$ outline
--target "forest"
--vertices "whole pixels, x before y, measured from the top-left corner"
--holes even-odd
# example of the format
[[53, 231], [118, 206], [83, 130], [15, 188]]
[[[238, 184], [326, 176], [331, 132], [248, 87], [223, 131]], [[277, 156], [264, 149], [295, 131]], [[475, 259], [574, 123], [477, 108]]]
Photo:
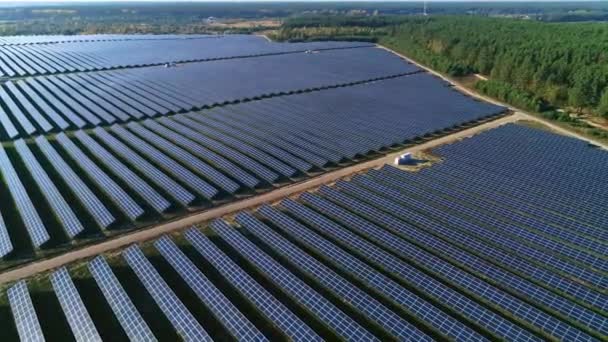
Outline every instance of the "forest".
[[370, 18], [344, 24], [344, 19], [336, 18], [336, 25], [329, 24], [329, 19], [310, 18], [310, 26], [305, 25], [303, 18], [285, 22], [284, 27], [274, 37], [280, 40], [310, 40], [346, 37], [356, 39], [377, 41], [439, 71], [454, 76], [462, 76], [475, 73], [487, 76], [490, 80], [477, 83], [478, 89], [484, 93], [524, 108], [536, 111], [543, 111], [558, 107], [566, 107], [575, 112], [583, 112], [608, 116], [608, 25], [599, 23], [549, 23], [526, 20], [469, 16], [404, 17], [404, 16], [389, 18]]

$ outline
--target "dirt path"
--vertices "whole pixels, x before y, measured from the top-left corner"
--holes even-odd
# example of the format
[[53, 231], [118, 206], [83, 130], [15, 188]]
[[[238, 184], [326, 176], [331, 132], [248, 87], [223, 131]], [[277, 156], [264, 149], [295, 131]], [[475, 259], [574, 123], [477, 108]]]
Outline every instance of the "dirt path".
[[261, 195], [230, 203], [199, 213], [188, 216], [153, 227], [137, 231], [101, 242], [97, 244], [70, 251], [62, 255], [34, 262], [0, 274], [0, 284], [7, 283], [31, 276], [35, 274], [51, 270], [76, 261], [96, 256], [96, 255], [125, 247], [132, 244], [149, 240], [156, 238], [164, 234], [185, 229], [195, 224], [228, 215], [243, 210], [279, 200], [286, 197], [319, 187], [324, 184], [330, 183], [347, 176], [355, 174], [372, 168], [376, 168], [392, 162], [397, 155], [409, 152], [416, 152], [433, 148], [437, 146], [452, 142], [504, 124], [517, 121], [524, 118], [519, 112], [461, 131], [396, 152], [385, 155], [380, 158], [353, 165], [317, 176], [304, 181], [277, 189]]
[[540, 118], [533, 114], [497, 100], [480, 94], [465, 87], [453, 80], [436, 71], [429, 68], [415, 61], [410, 58], [382, 45], [377, 45], [378, 47], [391, 52], [401, 57], [415, 65], [444, 80], [450, 83], [458, 90], [471, 96], [493, 104], [509, 108], [512, 111], [522, 115], [524, 120], [528, 120], [538, 122], [547, 126], [553, 130], [561, 134], [574, 137], [600, 147], [608, 151], [608, 145], [597, 141], [564, 128], [546, 120]]

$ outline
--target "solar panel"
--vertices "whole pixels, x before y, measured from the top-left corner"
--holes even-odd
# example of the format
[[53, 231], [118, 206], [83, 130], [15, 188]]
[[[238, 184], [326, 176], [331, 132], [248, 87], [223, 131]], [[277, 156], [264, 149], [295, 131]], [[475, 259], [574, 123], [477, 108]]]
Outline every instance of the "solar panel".
[[9, 113], [6, 112], [2, 106], [0, 106], [0, 123], [1, 123], [4, 130], [9, 138], [13, 138], [18, 137], [19, 133], [17, 129], [11, 120], [10, 117]]
[[133, 245], [122, 252], [122, 254], [141, 282], [176, 330], [181, 337], [188, 341], [212, 341], [212, 339], [179, 299], [148, 260], [137, 246]]
[[180, 180], [189, 185], [194, 190], [206, 198], [211, 199], [218, 194], [218, 190], [201, 179], [195, 174], [144, 141], [120, 126], [114, 125], [111, 129], [115, 134], [126, 141], [129, 145], [131, 147], [137, 150], [152, 160], [166, 171], [170, 173]]
[[78, 341], [102, 341], [102, 340], [77, 290], [67, 270], [64, 266], [50, 275], [52, 285], [75, 339]]
[[135, 107], [148, 116], [152, 117], [158, 113], [166, 114], [166, 109], [153, 102], [148, 100], [125, 85], [120, 84], [107, 79], [98, 74], [90, 73], [88, 76], [103, 87], [107, 87], [108, 91], [112, 91], [116, 93], [122, 94], [126, 97], [125, 100], [129, 100], [129, 104]]
[[290, 338], [295, 341], [321, 341], [322, 339], [308, 326], [302, 320], [276, 299], [263, 287], [259, 284], [214, 245], [201, 233], [197, 229], [193, 228], [185, 232], [186, 238], [196, 249], [203, 256], [247, 299], [254, 304], [257, 309]]
[[[97, 112], [100, 112], [104, 110], [109, 113], [116, 118], [121, 122], [128, 121], [129, 119], [129, 115], [123, 111], [123, 110], [112, 103], [97, 95], [92, 91], [88, 89], [86, 84], [77, 82], [79, 79], [72, 74], [68, 74], [64, 76], [63, 75], [59, 76], [63, 81], [71, 86], [87, 98], [91, 100], [90, 105], [93, 110]], [[95, 109], [98, 107], [102, 108], [101, 110]], [[114, 122], [112, 119], [110, 123]], [[108, 96], [104, 94], [106, 97]], [[106, 117], [105, 115], [102, 117]]]
[[76, 123], [80, 122], [80, 115], [88, 122], [94, 125], [100, 124], [101, 120], [88, 110], [81, 105], [80, 103], [70, 96], [73, 93], [67, 88], [61, 88], [50, 82], [44, 77], [34, 78], [26, 80], [44, 95], [44, 92], [47, 88], [49, 92], [55, 95], [53, 97], [45, 95], [45, 98], [51, 101], [53, 105], [57, 108], [76, 125], [80, 126]]
[[263, 341], [267, 340], [264, 336], [215, 286], [179, 249], [168, 236], [164, 236], [154, 243], [155, 246], [163, 256], [188, 284], [204, 304], [212, 311], [215, 316], [230, 333], [235, 338], [240, 341], [245, 340], [250, 340]]
[[42, 330], [34, 307], [28, 291], [26, 281], [19, 281], [19, 282], [7, 289], [7, 294], [8, 298], [15, 323], [21, 341], [41, 342], [45, 341], [44, 335]]
[[229, 193], [235, 193], [240, 187], [237, 183], [233, 181], [220, 172], [203, 161], [180, 147], [152, 132], [141, 125], [136, 123], [128, 123], [127, 127], [163, 151], [191, 168], [201, 175], [205, 177]]
[[12, 93], [16, 100], [35, 121], [41, 128], [43, 132], [47, 132], [47, 133], [53, 129], [53, 127], [31, 102], [23, 94], [12, 82], [6, 82], [5, 85], [8, 90]]
[[147, 324], [137, 310], [120, 283], [105, 260], [103, 256], [99, 256], [88, 263], [88, 268], [102, 292], [111, 309], [129, 338], [135, 341], [155, 341], [157, 340]]
[[[387, 175], [389, 174], [394, 175], [398, 178], [406, 178], [392, 172], [393, 168], [385, 168], [381, 171], [370, 172], [370, 176], [377, 177], [390, 185], [399, 184], [398, 188], [409, 192], [431, 203], [440, 207], [445, 206], [450, 210], [455, 210], [463, 214], [462, 218], [471, 218], [475, 221], [490, 224], [501, 232], [503, 232], [513, 237], [510, 239], [524, 239], [526, 243], [557, 255], [561, 254], [564, 261], [568, 263], [572, 259], [597, 269], [604, 270], [608, 270], [608, 263], [600, 258], [585, 251], [593, 249], [593, 243], [585, 243], [586, 248], [584, 252], [568, 245], [572, 241], [555, 241], [556, 237], [554, 232], [549, 236], [532, 232], [524, 227], [522, 222], [517, 220], [518, 217], [516, 213], [510, 211], [502, 212], [487, 207], [489, 206], [476, 207], [467, 199], [461, 197], [453, 198], [453, 194], [446, 191], [442, 192], [443, 197], [447, 197], [446, 199], [433, 195], [433, 192], [423, 190], [413, 184], [405, 184]], [[488, 215], [480, 215], [480, 210]]]
[[301, 305], [316, 315], [329, 327], [339, 335], [346, 339], [367, 340], [375, 340], [373, 335], [318, 293], [283, 267], [238, 233], [224, 221], [216, 220], [211, 223], [210, 227], [229, 244], [237, 251], [258, 268], [278, 286], [288, 294]]
[[174, 119], [189, 127], [191, 127], [199, 132], [219, 141], [244, 153], [245, 154], [250, 156], [288, 177], [293, 176], [296, 172], [296, 170], [275, 157], [237, 139], [230, 136], [204, 126], [184, 116], [179, 116]]
[[[168, 140], [180, 146], [191, 153], [208, 162], [216, 168], [231, 176], [235, 180], [248, 187], [253, 188], [259, 184], [259, 180], [242, 169], [235, 163], [212, 151], [203, 146], [198, 144], [193, 141], [188, 139], [177, 133], [172, 131], [152, 120], [146, 120], [141, 123], [152, 131], [158, 134]], [[239, 162], [239, 159], [234, 162]]]
[[29, 135], [34, 134], [37, 130], [13, 100], [3, 87], [0, 87], [0, 98], [6, 106], [10, 111], [12, 115], [16, 120], [24, 131]]
[[[380, 244], [386, 249], [404, 258], [411, 258], [425, 267], [446, 277], [455, 286], [461, 286], [472, 291], [477, 295], [505, 310], [516, 313], [524, 310], [528, 313], [521, 318], [532, 324], [538, 324], [539, 328], [554, 333], [557, 337], [564, 338], [568, 335], [571, 339], [587, 335], [581, 331], [558, 320], [542, 311], [511, 295], [500, 290], [468, 272], [464, 272], [455, 266], [430, 253], [423, 251], [412, 243], [387, 232], [369, 223], [364, 224], [355, 222], [352, 218], [348, 218], [343, 214], [331, 209], [326, 209], [330, 216], [344, 220], [349, 219], [349, 227], [358, 231]], [[313, 197], [307, 194], [307, 200]]]
[[87, 210], [101, 227], [105, 228], [113, 223], [115, 219], [108, 210], [98, 198], [79, 177], [62, 158], [44, 136], [40, 136], [35, 139], [37, 145], [54, 168], [66, 183], [70, 189], [77, 197]]
[[307, 273], [327, 289], [331, 291], [337, 296], [376, 323], [399, 339], [424, 340], [433, 340], [420, 331], [397, 314], [384, 306], [369, 295], [336, 273], [328, 267], [318, 261], [273, 231], [249, 213], [242, 212], [237, 214], [235, 218], [238, 223], [259, 238], [301, 270]]
[[11, 162], [4, 148], [0, 145], [0, 170], [16, 206], [17, 211], [27, 231], [34, 246], [39, 247], [50, 239], [50, 237], [40, 217], [25, 188]]
[[[133, 100], [118, 92], [91, 78], [87, 75], [80, 74], [80, 75], [74, 73], [73, 78], [82, 85], [87, 87], [96, 95], [105, 97], [111, 100], [114, 105], [119, 108], [112, 110], [119, 110], [127, 114], [133, 118], [140, 119], [145, 115], [139, 109]], [[122, 117], [125, 115], [118, 114]]]
[[[477, 324], [494, 332], [499, 336], [514, 338], [530, 339], [529, 333], [490, 311], [472, 300], [417, 269], [382, 250], [367, 241], [309, 209], [291, 200], [285, 200], [280, 204], [293, 215], [315, 228], [320, 229], [347, 246], [348, 250], [355, 251], [367, 259], [379, 265], [387, 271], [408, 283], [414, 288], [419, 288], [428, 295]], [[381, 283], [380, 289], [395, 301], [426, 321], [445, 335], [456, 338], [479, 339], [478, 334], [432, 305], [405, 293], [392, 290]], [[276, 212], [264, 207], [259, 211], [274, 222], [282, 222], [279, 226], [283, 229], [289, 228], [290, 233], [305, 239], [315, 248], [323, 246], [323, 253], [331, 252], [332, 258], [339, 258], [335, 253], [340, 253], [338, 249], [324, 241], [311, 231], [300, 225], [291, 226], [295, 222]], [[351, 264], [350, 268], [360, 272], [364, 271]], [[371, 278], [376, 282], [382, 279], [375, 276]]]
[[411, 196], [404, 196], [393, 188], [379, 183], [369, 178], [356, 178], [356, 182], [375, 191], [395, 197], [398, 201], [415, 208], [420, 208], [425, 212], [431, 212], [436, 216], [455, 224], [457, 224], [463, 229], [474, 231], [481, 236], [485, 238], [490, 238], [495, 243], [508, 248], [523, 256], [530, 258], [540, 263], [551, 267], [567, 274], [571, 277], [583, 280], [590, 284], [602, 284], [601, 276], [589, 270], [563, 261], [558, 258], [552, 253], [548, 253], [538, 248], [534, 248], [521, 241], [514, 241], [500, 232], [493, 229], [494, 225], [488, 226], [483, 226], [473, 220], [467, 219], [459, 214], [450, 213], [449, 208], [453, 205], [449, 204], [446, 208], [436, 207], [436, 200], [422, 201]]
[[114, 202], [131, 220], [135, 220], [144, 214], [144, 210], [136, 203], [130, 195], [117, 184], [94, 162], [78, 147], [71, 141], [65, 133], [61, 133], [56, 136], [57, 140], [74, 161], [78, 164], [93, 182], [97, 184], [98, 188], [106, 193]]
[[238, 162], [242, 166], [249, 169], [258, 176], [270, 183], [272, 183], [277, 180], [278, 174], [272, 171], [255, 160], [242, 153], [205, 136], [188, 127], [167, 118], [162, 118], [157, 121], [186, 137], [217, 152], [220, 154]]
[[[78, 103], [87, 108], [83, 111], [93, 113], [96, 117], [102, 120], [103, 122], [111, 124], [117, 121], [116, 118], [85, 96], [79, 92], [81, 87], [70, 80], [60, 75], [56, 77], [47, 77], [48, 83], [53, 83], [60, 88], [65, 92], [69, 93], [69, 96], [76, 100]], [[78, 111], [79, 114], [84, 112]]]
[[195, 198], [195, 196], [149, 162], [143, 158], [126, 145], [114, 137], [104, 129], [98, 127], [93, 130], [96, 136], [100, 138], [105, 144], [117, 154], [129, 161], [130, 165], [135, 167], [147, 177], [155, 182], [159, 186], [184, 206], [188, 206]]
[[25, 141], [21, 139], [14, 142], [15, 149], [45, 198], [47, 202], [68, 235], [71, 238], [82, 232], [84, 228], [69, 205], [63, 197], [53, 182], [28, 147]]
[[0, 214], [0, 257], [3, 257], [9, 254], [13, 250], [13, 246], [9, 236], [7, 228], [1, 213]]
[[54, 122], [57, 127], [63, 130], [69, 128], [69, 123], [64, 119], [39, 96], [30, 86], [25, 80], [21, 80], [16, 83], [32, 100], [42, 111], [46, 115]]
[[87, 134], [83, 131], [78, 131], [73, 134], [90, 151], [94, 154], [96, 158], [100, 161], [118, 177], [131, 187], [137, 193], [153, 208], [160, 213], [166, 211], [172, 204], [161, 195], [136, 174]]

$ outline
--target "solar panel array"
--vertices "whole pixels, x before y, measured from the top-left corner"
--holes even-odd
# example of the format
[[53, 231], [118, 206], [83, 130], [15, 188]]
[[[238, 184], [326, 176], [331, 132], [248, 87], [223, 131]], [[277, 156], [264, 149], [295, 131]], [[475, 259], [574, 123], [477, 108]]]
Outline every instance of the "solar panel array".
[[[229, 221], [215, 220], [202, 230], [193, 227], [185, 233], [185, 239], [165, 236], [143, 250], [134, 245], [121, 254], [140, 281], [139, 287], [149, 293], [177, 332], [190, 328], [212, 338], [229, 335], [238, 339], [261, 340], [276, 338], [275, 332], [296, 339], [316, 340], [333, 338], [421, 340], [494, 340], [533, 341], [551, 339], [585, 341], [602, 340], [608, 333], [607, 295], [601, 266], [606, 256], [593, 252], [608, 244], [598, 220], [556, 211], [561, 198], [588, 199], [584, 201], [572, 201], [573, 212], [583, 212], [603, 199], [604, 183], [599, 182], [591, 194], [552, 185], [540, 172], [534, 178], [530, 173], [546, 169], [550, 176], [592, 181], [608, 163], [608, 153], [572, 139], [518, 125], [510, 124], [434, 150], [443, 161], [413, 173], [389, 165], [278, 203], [261, 206], [254, 211], [237, 213]], [[117, 316], [134, 317], [120, 329], [148, 326], [139, 312], [142, 297], [131, 298], [122, 289], [124, 271], [119, 280], [101, 257], [88, 264], [97, 281]], [[24, 321], [37, 319], [23, 281], [13, 289], [20, 299], [11, 299], [16, 327]], [[558, 168], [559, 159], [539, 152], [556, 150], [591, 163], [579, 168]], [[579, 270], [578, 276], [532, 258], [527, 248], [533, 249]], [[558, 246], [568, 247], [597, 257], [593, 265], [574, 255], [564, 253]], [[522, 184], [491, 183], [504, 171], [511, 171]], [[520, 197], [520, 188], [543, 191], [549, 201]], [[513, 233], [515, 228], [538, 234], [539, 238], [522, 241]], [[220, 325], [210, 324], [210, 316], [195, 309], [203, 305]], [[597, 232], [588, 249], [584, 237], [592, 232]], [[194, 293], [189, 298], [177, 283], [185, 285]], [[43, 334], [34, 322], [32, 335]], [[150, 325], [152, 338], [161, 329]], [[115, 299], [104, 293], [111, 289], [117, 293]], [[71, 315], [84, 311], [78, 304]], [[478, 160], [486, 160], [488, 164], [474, 165]], [[63, 268], [58, 274], [69, 277]], [[554, 244], [545, 244], [540, 236]], [[496, 230], [498, 222], [506, 225]], [[157, 258], [159, 253], [166, 267]]]
[[215, 105], [267, 96], [354, 83], [416, 72], [421, 70], [384, 50], [374, 48], [361, 48], [349, 50], [330, 50], [315, 54], [304, 53], [186, 64], [175, 68], [151, 67], [108, 71], [73, 73], [39, 77], [30, 77], [15, 81], [7, 81], [0, 89], [0, 97], [7, 107], [0, 111], [6, 137], [23, 136], [91, 125], [109, 124], [193, 110]]
[[[149, 218], [158, 219], [177, 212], [212, 205], [217, 201], [254, 193], [297, 179], [310, 173], [330, 169], [344, 162], [350, 162], [393, 146], [414, 141], [427, 135], [500, 113], [502, 108], [475, 101], [453, 90], [441, 81], [427, 74], [415, 74], [315, 92], [275, 97], [160, 118], [143, 117], [125, 124], [115, 123], [109, 127], [37, 136], [32, 144], [20, 139], [14, 144], [19, 158], [7, 155], [11, 163], [24, 163], [25, 171], [16, 180], [34, 178], [35, 184], [24, 184], [24, 194], [39, 190], [51, 205], [30, 207], [20, 201], [29, 218], [37, 212], [46, 217], [47, 213], [57, 217], [66, 232], [59, 240], [80, 238], [82, 223], [71, 215], [84, 209], [97, 224], [92, 230], [143, 224]], [[48, 87], [52, 82], [36, 78], [34, 82], [44, 89], [73, 97], [73, 103], [86, 103], [83, 99], [77, 100], [75, 92], [66, 90], [67, 83]], [[37, 238], [35, 248], [48, 239], [42, 233], [42, 224], [30, 219], [28, 228]], [[11, 238], [7, 232], [0, 235], [4, 256], [13, 250]], [[387, 58], [383, 52], [372, 50], [372, 56], [352, 56], [355, 61], [373, 61], [376, 57]], [[174, 101], [198, 98], [196, 94], [187, 95], [180, 90], [167, 95]], [[93, 112], [86, 109], [79, 110], [66, 100], [65, 105], [74, 108], [72, 113], [87, 114], [91, 123], [101, 123], [102, 117], [92, 122]], [[119, 102], [106, 99], [108, 109], [110, 104], [118, 110]], [[117, 94], [125, 95], [122, 90], [138, 88], [126, 85]], [[409, 89], [423, 89], [418, 97]], [[332, 59], [334, 63], [351, 56], [344, 56]], [[409, 64], [396, 62], [407, 70]], [[90, 93], [86, 100], [95, 104]], [[53, 237], [57, 230], [51, 230], [49, 238]], [[69, 198], [78, 199], [70, 204]], [[404, 92], [402, 96], [391, 95]]]
[[63, 37], [42, 37], [37, 41], [28, 37], [1, 37], [0, 46], [3, 46], [0, 56], [0, 76], [15, 77], [81, 71], [87, 71], [156, 65], [167, 63], [178, 63], [270, 55], [303, 52], [308, 50], [353, 48], [374, 46], [370, 43], [348, 42], [271, 43], [262, 37], [249, 35], [211, 36], [162, 36], [155, 39], [151, 36], [125, 36], [106, 37], [102, 39], [92, 36], [86, 41], [82, 40], [87, 36]]
[[192, 39], [217, 38], [222, 37], [219, 35], [180, 35], [170, 34], [148, 35], [131, 35], [109, 34], [92, 34], [90, 35], [41, 35], [5, 36], [0, 37], [0, 45], [21, 45], [44, 44], [66, 43], [81, 42], [110, 41], [148, 40], [179, 39], [187, 40]]

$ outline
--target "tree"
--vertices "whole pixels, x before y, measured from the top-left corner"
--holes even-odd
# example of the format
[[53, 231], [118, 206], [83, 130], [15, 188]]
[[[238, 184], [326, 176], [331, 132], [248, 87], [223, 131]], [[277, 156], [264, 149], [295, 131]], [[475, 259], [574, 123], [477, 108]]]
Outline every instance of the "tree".
[[608, 117], [608, 86], [604, 91], [602, 96], [601, 97], [599, 102], [598, 109], [599, 114], [603, 116], [604, 117]]

